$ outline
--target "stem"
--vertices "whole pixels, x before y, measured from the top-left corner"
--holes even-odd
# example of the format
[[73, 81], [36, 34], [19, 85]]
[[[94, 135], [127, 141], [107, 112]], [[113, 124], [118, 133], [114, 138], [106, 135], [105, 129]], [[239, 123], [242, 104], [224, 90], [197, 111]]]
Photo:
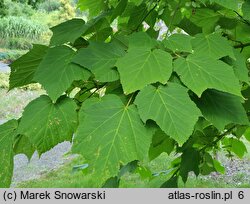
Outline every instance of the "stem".
[[128, 104], [127, 102], [126, 108], [129, 106], [135, 94], [135, 92], [134, 92], [129, 99]]

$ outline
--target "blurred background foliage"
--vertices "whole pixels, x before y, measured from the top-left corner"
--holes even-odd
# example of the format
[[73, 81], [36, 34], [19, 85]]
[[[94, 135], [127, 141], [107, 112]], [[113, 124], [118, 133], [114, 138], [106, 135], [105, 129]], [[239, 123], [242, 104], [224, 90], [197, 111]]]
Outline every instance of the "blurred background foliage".
[[12, 61], [17, 58], [28, 50], [32, 48], [32, 44], [38, 43], [47, 45], [51, 36], [51, 32], [49, 28], [67, 20], [71, 19], [75, 17], [82, 17], [87, 15], [76, 8], [77, 0], [0, 0], [0, 61]]

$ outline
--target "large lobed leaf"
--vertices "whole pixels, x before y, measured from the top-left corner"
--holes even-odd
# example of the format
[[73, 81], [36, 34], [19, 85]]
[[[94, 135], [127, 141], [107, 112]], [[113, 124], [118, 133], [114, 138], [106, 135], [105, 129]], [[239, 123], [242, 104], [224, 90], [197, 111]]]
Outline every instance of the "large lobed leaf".
[[138, 95], [136, 99], [135, 103], [138, 107], [139, 113], [143, 121], [146, 122], [149, 118], [155, 121], [165, 133], [182, 145], [189, 138], [193, 131], [194, 126], [198, 119], [201, 114], [199, 110], [189, 97], [187, 93], [187, 89], [177, 84], [173, 83], [169, 83], [165, 86], [160, 86], [156, 88], [150, 85], [144, 88]]
[[144, 160], [147, 156], [152, 136], [152, 132], [145, 127], [140, 118], [135, 105], [125, 106], [119, 97], [114, 95], [107, 95], [100, 99], [90, 99], [84, 103], [79, 116], [80, 123], [74, 140], [73, 149], [73, 153], [80, 153], [89, 160], [90, 166], [93, 170], [93, 174], [96, 184], [101, 185], [108, 178], [116, 176], [121, 164], [125, 165], [130, 162], [136, 160]]
[[58, 101], [55, 105], [48, 96], [43, 95], [31, 102], [25, 109], [20, 123], [18, 129], [18, 134], [25, 135], [29, 139], [31, 143], [37, 150], [41, 154], [49, 150], [59, 143], [65, 141], [71, 141], [74, 132], [77, 124], [77, 115], [76, 111], [77, 107], [75, 103], [71, 99], [67, 98], [63, 98], [58, 100]]
[[244, 109], [241, 103], [241, 98], [230, 94], [221, 92], [214, 90], [210, 90], [203, 93], [201, 99], [197, 101], [197, 105], [201, 110], [205, 118], [211, 122], [216, 127], [220, 130], [224, 130], [226, 124], [232, 123], [244, 125], [249, 125], [249, 123], [248, 118]]

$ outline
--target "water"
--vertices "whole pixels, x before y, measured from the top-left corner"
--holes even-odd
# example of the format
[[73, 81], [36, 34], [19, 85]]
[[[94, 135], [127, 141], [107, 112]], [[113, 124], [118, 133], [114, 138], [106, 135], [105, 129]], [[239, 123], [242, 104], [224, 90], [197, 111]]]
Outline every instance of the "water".
[[6, 64], [2, 62], [0, 62], [0, 72], [9, 73], [10, 71], [10, 67]]

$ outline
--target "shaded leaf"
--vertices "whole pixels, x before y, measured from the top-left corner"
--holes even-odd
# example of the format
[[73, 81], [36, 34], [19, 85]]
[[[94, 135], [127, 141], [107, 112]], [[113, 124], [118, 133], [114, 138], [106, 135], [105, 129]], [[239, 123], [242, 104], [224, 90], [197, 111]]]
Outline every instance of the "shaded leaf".
[[173, 176], [175, 177], [171, 177], [168, 181], [164, 182], [161, 186], [161, 188], [178, 188], [178, 176]]
[[40, 64], [35, 74], [34, 79], [43, 85], [51, 99], [55, 101], [68, 89], [74, 80], [86, 80], [89, 78], [90, 74], [88, 71], [78, 65], [71, 63], [73, 57], [74, 57], [75, 53], [72, 49], [66, 46], [57, 46], [59, 47], [50, 48]]
[[197, 177], [199, 174], [199, 169], [200, 155], [198, 151], [193, 148], [189, 148], [189, 149], [184, 150], [183, 154], [181, 156], [180, 172], [180, 176], [181, 176], [184, 183], [186, 183], [188, 177], [188, 173], [192, 171], [194, 172]]
[[201, 98], [197, 100], [197, 104], [205, 118], [208, 120], [216, 127], [220, 130], [224, 130], [225, 125], [231, 123], [244, 125], [248, 125], [249, 123], [248, 118], [244, 109], [241, 103], [241, 98], [238, 97], [230, 94], [217, 91], [213, 90], [210, 90], [203, 93]]

